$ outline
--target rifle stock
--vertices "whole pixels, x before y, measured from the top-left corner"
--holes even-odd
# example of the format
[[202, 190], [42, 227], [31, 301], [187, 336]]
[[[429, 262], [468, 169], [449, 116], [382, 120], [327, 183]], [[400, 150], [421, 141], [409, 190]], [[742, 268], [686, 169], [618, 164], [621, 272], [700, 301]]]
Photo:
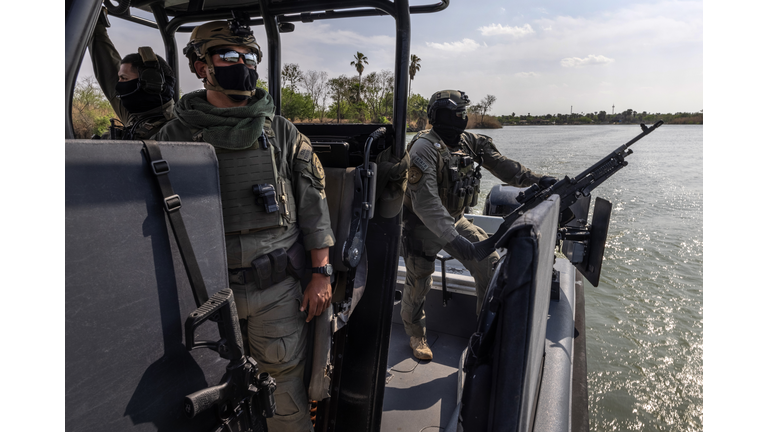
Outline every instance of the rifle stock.
[[573, 178], [566, 176], [553, 185], [543, 190], [537, 185], [532, 186], [520, 193], [518, 199], [519, 205], [511, 213], [504, 217], [504, 221], [492, 237], [474, 244], [475, 250], [475, 258], [480, 261], [495, 251], [498, 242], [504, 234], [519, 217], [527, 211], [535, 207], [554, 194], [559, 195], [561, 200], [560, 207], [561, 214], [581, 196], [589, 196], [594, 189], [622, 168], [628, 164], [624, 159], [633, 152], [628, 147], [652, 132], [664, 123], [660, 120], [650, 127], [640, 124], [642, 132], [627, 143], [621, 146], [593, 165]]
[[[231, 289], [222, 289], [189, 315], [185, 324], [188, 350], [204, 347], [217, 351], [222, 358], [229, 360], [225, 374], [220, 384], [192, 393], [185, 398], [184, 407], [186, 414], [191, 418], [208, 409], [218, 406], [218, 415], [231, 431], [243, 431], [260, 430], [265, 418], [274, 415], [275, 407], [274, 397], [275, 381], [265, 372], [259, 373], [256, 360], [244, 354], [242, 336], [240, 331], [236, 309]], [[194, 338], [195, 329], [207, 321], [213, 321], [217, 323], [221, 340], [217, 341], [196, 342]]]

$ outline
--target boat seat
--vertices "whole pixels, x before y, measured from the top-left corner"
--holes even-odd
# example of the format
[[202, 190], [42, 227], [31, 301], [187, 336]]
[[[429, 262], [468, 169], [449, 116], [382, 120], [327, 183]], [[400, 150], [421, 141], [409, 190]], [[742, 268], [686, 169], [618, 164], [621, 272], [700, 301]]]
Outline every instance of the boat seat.
[[[65, 424], [67, 430], [107, 430], [114, 431], [158, 430], [211, 431], [219, 425], [215, 410], [208, 410], [191, 419], [185, 414], [183, 401], [186, 395], [219, 384], [226, 369], [218, 354], [206, 349], [188, 350], [183, 343], [185, 322], [189, 314], [197, 309], [183, 262], [168, 225], [160, 193], [140, 141], [65, 140], [65, 266], [66, 274], [64, 302], [65, 352], [64, 376], [66, 384]], [[228, 287], [223, 223], [220, 202], [216, 156], [212, 146], [202, 143], [158, 143], [170, 168], [169, 176], [175, 191], [181, 198], [185, 225], [191, 244], [199, 259], [199, 267], [209, 295]], [[205, 340], [219, 340], [216, 324], [201, 326], [196, 335]]]
[[335, 242], [329, 252], [329, 260], [334, 269], [333, 292], [332, 303], [340, 305], [334, 315], [334, 307], [329, 307], [319, 316], [315, 318], [315, 324], [311, 355], [311, 373], [308, 391], [310, 400], [319, 401], [330, 397], [331, 374], [332, 370], [331, 348], [333, 334], [345, 325], [363, 294], [367, 275], [367, 257], [364, 246], [359, 242], [360, 230], [364, 239], [367, 220], [373, 213], [372, 203], [367, 204], [363, 198], [364, 188], [368, 188], [368, 197], [373, 197], [372, 191], [376, 183], [375, 178], [376, 166], [371, 162], [370, 169], [375, 175], [364, 180], [359, 168], [325, 168], [326, 182], [325, 190]]

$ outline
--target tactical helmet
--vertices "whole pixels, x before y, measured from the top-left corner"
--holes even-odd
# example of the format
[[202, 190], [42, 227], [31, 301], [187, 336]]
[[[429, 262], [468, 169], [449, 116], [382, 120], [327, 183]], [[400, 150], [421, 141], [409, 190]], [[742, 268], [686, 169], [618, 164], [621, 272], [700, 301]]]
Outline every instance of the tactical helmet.
[[252, 96], [255, 90], [251, 92], [223, 89], [216, 80], [210, 50], [215, 47], [220, 46], [238, 45], [247, 47], [257, 55], [257, 64], [262, 58], [262, 53], [248, 25], [241, 25], [235, 20], [229, 21], [215, 21], [198, 26], [192, 31], [189, 42], [183, 50], [184, 55], [188, 58], [190, 70], [199, 78], [203, 78], [196, 71], [194, 65], [195, 61], [204, 61], [208, 66], [208, 77], [204, 86], [207, 89], [229, 94], [245, 95]]
[[427, 112], [430, 123], [434, 124], [436, 117], [437, 109], [448, 109], [452, 111], [459, 111], [466, 110], [470, 103], [469, 97], [463, 91], [457, 90], [445, 90], [434, 93], [431, 97], [428, 104], [428, 108]]

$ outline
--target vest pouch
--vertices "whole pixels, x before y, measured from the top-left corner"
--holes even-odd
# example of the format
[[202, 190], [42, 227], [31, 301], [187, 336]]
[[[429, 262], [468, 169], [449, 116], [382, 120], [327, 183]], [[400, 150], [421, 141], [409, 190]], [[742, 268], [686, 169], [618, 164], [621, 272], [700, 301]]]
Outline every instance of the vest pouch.
[[232, 151], [217, 151], [224, 227], [227, 234], [244, 234], [252, 231], [278, 227], [286, 224], [284, 215], [279, 211], [275, 211], [277, 202], [282, 200], [278, 175], [273, 146], [269, 145], [267, 149], [256, 146], [246, 150]]
[[287, 278], [288, 256], [284, 248], [279, 248], [267, 254], [272, 268], [271, 275], [272, 284], [276, 284], [283, 281]]
[[467, 199], [467, 203], [466, 206], [471, 207], [473, 207], [477, 205], [478, 201], [479, 193], [480, 195], [479, 187], [473, 186], [469, 186], [468, 189], [468, 193], [469, 199]]
[[459, 209], [463, 208], [465, 205], [466, 193], [466, 189], [462, 187], [460, 182], [455, 182], [452, 190], [448, 193], [447, 206], [446, 206], [450, 214]]

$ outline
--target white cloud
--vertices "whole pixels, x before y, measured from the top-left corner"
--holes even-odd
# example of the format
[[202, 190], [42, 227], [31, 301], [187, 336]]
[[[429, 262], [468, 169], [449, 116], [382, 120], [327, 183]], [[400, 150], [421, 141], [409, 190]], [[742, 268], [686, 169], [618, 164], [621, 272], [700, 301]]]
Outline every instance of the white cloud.
[[480, 45], [472, 39], [466, 38], [459, 42], [452, 42], [440, 43], [426, 42], [427, 46], [437, 49], [445, 51], [454, 52], [468, 52], [475, 51]]
[[516, 27], [505, 26], [498, 24], [490, 24], [492, 25], [480, 27], [478, 30], [480, 30], [483, 36], [502, 35], [511, 35], [514, 37], [521, 37], [530, 34], [535, 33], [533, 29], [528, 23], [521, 27], [515, 26]]
[[539, 73], [535, 72], [518, 72], [513, 75], [514, 77], [519, 78], [533, 78], [538, 77], [541, 75]]
[[575, 67], [579, 67], [597, 65], [603, 65], [611, 63], [615, 61], [602, 55], [595, 55], [591, 54], [584, 58], [580, 58], [576, 57], [566, 58], [561, 60], [561, 65], [566, 68]]

